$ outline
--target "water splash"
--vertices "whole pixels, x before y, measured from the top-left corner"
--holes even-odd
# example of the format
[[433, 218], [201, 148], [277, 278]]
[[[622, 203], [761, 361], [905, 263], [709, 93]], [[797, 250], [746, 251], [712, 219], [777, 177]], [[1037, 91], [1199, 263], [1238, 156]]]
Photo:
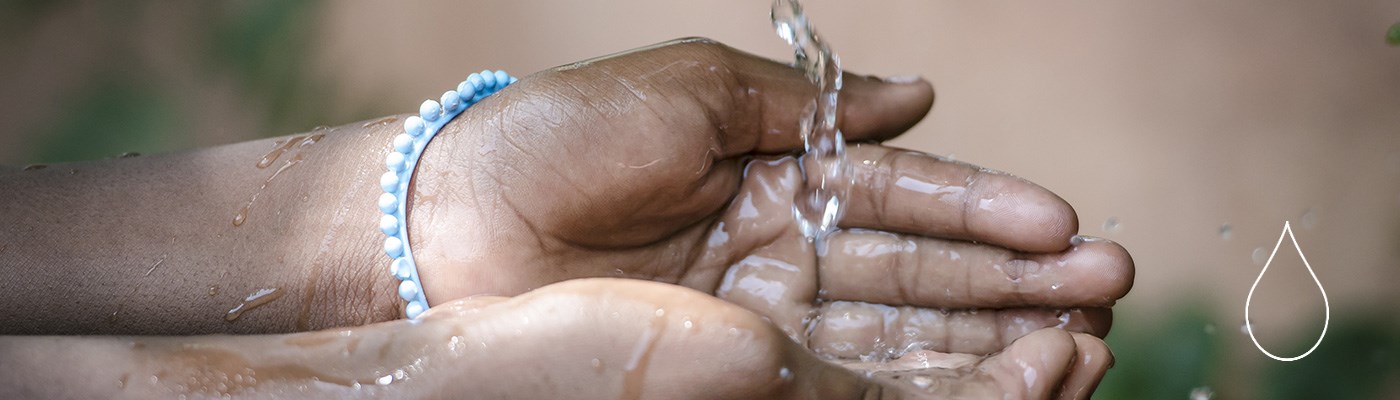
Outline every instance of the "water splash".
[[796, 66], [804, 71], [806, 77], [817, 89], [817, 97], [805, 106], [799, 118], [799, 132], [804, 142], [804, 153], [800, 162], [805, 186], [794, 199], [794, 214], [804, 235], [820, 244], [825, 236], [834, 231], [843, 212], [842, 205], [853, 182], [849, 164], [845, 154], [845, 140], [837, 125], [837, 107], [842, 80], [839, 58], [814, 30], [797, 0], [774, 0], [770, 16], [777, 35], [793, 47]]
[[1210, 400], [1214, 397], [1214, 393], [1211, 388], [1206, 386], [1198, 387], [1191, 390], [1189, 394], [1189, 400]]
[[[1259, 350], [1268, 356], [1280, 361], [1294, 361], [1305, 357], [1314, 351], [1318, 347], [1325, 336], [1330, 318], [1330, 306], [1325, 291], [1302, 251], [1291, 229], [1290, 224], [1286, 221], [1282, 232], [1273, 250], [1256, 280], [1252, 286], [1246, 301], [1245, 318], [1246, 322], [1245, 327], [1251, 339]], [[1254, 334], [1252, 325], [1249, 318], [1252, 299], [1254, 292], [1273, 260], [1285, 237], [1290, 239], [1309, 274], [1316, 284], [1323, 297], [1325, 314], [1323, 329], [1317, 340], [1311, 348], [1300, 355], [1293, 357], [1280, 357], [1273, 354], [1262, 347]]]
[[1113, 233], [1118, 232], [1121, 228], [1121, 224], [1118, 218], [1112, 216], [1107, 218], [1103, 224], [1102, 228], [1104, 232]]

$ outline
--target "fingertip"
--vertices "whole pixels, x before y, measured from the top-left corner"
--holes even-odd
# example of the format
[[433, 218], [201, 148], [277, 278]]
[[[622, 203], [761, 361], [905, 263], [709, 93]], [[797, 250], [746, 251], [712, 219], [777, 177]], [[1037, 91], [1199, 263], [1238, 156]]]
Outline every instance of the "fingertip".
[[1047, 398], [1059, 388], [1068, 369], [1076, 356], [1075, 339], [1066, 331], [1055, 328], [1048, 328], [1035, 331], [1015, 341], [1001, 354], [995, 357], [998, 366], [1004, 373], [994, 375], [1003, 388], [1011, 388], [1022, 389], [1028, 398]]
[[1096, 238], [1078, 243], [1066, 254], [1064, 261], [1078, 270], [1077, 279], [1085, 284], [1081, 286], [1090, 290], [1083, 292], [1086, 298], [1080, 299], [1086, 305], [1110, 306], [1129, 292], [1134, 284], [1135, 276], [1135, 267], [1131, 256], [1124, 247], [1113, 241]]
[[[990, 242], [1017, 250], [1036, 253], [1048, 253], [1062, 251], [1070, 247], [1072, 237], [1078, 232], [1078, 219], [1075, 210], [1065, 200], [1054, 193], [1032, 182], [1000, 172], [982, 169], [974, 178], [973, 187], [965, 205], [967, 230], [974, 238], [986, 238]], [[1012, 179], [987, 179], [994, 176], [1010, 177]]]
[[1067, 399], [1087, 399], [1091, 397], [1107, 371], [1114, 364], [1114, 356], [1104, 341], [1087, 334], [1076, 333], [1071, 335], [1075, 342], [1077, 356], [1069, 374], [1065, 379], [1061, 389], [1060, 398]]
[[934, 103], [936, 95], [931, 83], [919, 76], [908, 76], [884, 79], [847, 73], [843, 77], [842, 98], [840, 104], [842, 117], [841, 128], [847, 139], [858, 141], [872, 140], [879, 141], [896, 137], [914, 126], [927, 115]]

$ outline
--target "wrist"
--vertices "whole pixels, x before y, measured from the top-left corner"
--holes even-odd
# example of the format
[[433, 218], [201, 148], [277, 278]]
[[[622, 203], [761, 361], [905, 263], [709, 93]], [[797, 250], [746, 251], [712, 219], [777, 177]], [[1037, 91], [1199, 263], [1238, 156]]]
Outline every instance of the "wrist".
[[[386, 152], [382, 164], [388, 170], [380, 175], [378, 185], [382, 192], [376, 202], [381, 213], [378, 226], [385, 237], [382, 248], [388, 259], [389, 272], [400, 281], [396, 292], [406, 301], [405, 314], [411, 320], [429, 308], [428, 295], [434, 295], [436, 304], [458, 295], [442, 289], [460, 281], [446, 279], [441, 272], [452, 267], [437, 268], [434, 277], [444, 282], [434, 283], [434, 293], [429, 293], [420, 274], [418, 258], [423, 252], [414, 252], [415, 245], [430, 245], [430, 239], [452, 240], [447, 246], [438, 246], [444, 250], [458, 249], [460, 244], [473, 242], [469, 236], [456, 235], [454, 230], [421, 230], [423, 224], [415, 224], [412, 219], [435, 220], [438, 214], [449, 214], [456, 209], [459, 215], [481, 208], [445, 202], [443, 209], [439, 209], [437, 199], [454, 200], [461, 198], [452, 190], [463, 185], [450, 175], [452, 171], [473, 170], [458, 168], [444, 156], [423, 158], [425, 154], [454, 155], [460, 156], [471, 152], [453, 151], [450, 144], [444, 144], [434, 139], [449, 130], [448, 126], [478, 103], [516, 80], [501, 71], [473, 73], [457, 86], [457, 90], [448, 90], [440, 96], [441, 102], [426, 99], [419, 107], [419, 114], [405, 118], [401, 131], [392, 138], [390, 151]], [[429, 183], [442, 176], [444, 182], [440, 186], [424, 182], [423, 176], [430, 176]], [[430, 146], [440, 148], [446, 146], [450, 148], [429, 151]], [[436, 160], [439, 167], [425, 166]]]

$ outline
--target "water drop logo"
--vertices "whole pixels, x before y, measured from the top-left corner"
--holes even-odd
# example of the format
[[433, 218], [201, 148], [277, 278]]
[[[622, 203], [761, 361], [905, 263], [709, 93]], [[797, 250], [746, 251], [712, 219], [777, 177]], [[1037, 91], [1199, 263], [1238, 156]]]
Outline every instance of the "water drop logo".
[[[1325, 291], [1302, 251], [1292, 231], [1289, 223], [1286, 221], [1279, 239], [1259, 275], [1252, 286], [1246, 301], [1245, 318], [1245, 327], [1251, 339], [1258, 349], [1266, 355], [1274, 359], [1287, 362], [1299, 360], [1307, 356], [1317, 348], [1325, 336], [1330, 318], [1330, 307]], [[1317, 285], [1323, 297], [1325, 314], [1323, 329], [1317, 340], [1310, 349], [1300, 355], [1293, 357], [1282, 357], [1275, 355], [1264, 349], [1255, 336], [1250, 321], [1249, 315], [1250, 305], [1253, 295], [1264, 275], [1266, 273], [1285, 237], [1290, 240], [1302, 261], [1307, 271]]]

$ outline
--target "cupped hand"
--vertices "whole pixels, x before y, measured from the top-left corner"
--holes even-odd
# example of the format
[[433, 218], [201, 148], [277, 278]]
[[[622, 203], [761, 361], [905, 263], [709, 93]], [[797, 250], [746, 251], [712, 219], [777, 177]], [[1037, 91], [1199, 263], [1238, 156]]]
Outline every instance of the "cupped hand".
[[513, 295], [566, 279], [607, 276], [629, 277], [679, 284], [715, 295], [765, 316], [797, 342], [831, 358], [881, 360], [919, 350], [987, 355], [1040, 328], [1056, 327], [1103, 336], [1111, 323], [1110, 307], [1132, 287], [1133, 261], [1120, 246], [1105, 240], [1075, 237], [1078, 219], [1070, 206], [1053, 193], [1017, 177], [917, 152], [872, 144], [898, 135], [922, 119], [934, 101], [931, 85], [919, 79], [882, 79], [846, 74], [838, 125], [853, 145], [847, 150], [856, 175], [841, 228], [821, 251], [799, 233], [790, 208], [801, 181], [795, 152], [801, 149], [797, 117], [815, 93], [798, 70], [703, 39], [687, 39], [569, 65], [532, 75], [470, 108], [427, 148], [413, 186], [408, 228], [429, 301], [436, 303], [476, 294]]
[[[893, 399], [944, 398], [1085, 398], [1112, 360], [1101, 343], [1087, 336], [1051, 329], [1025, 336], [1000, 354], [987, 358], [924, 352], [893, 363], [839, 366], [814, 357], [760, 316], [706, 294], [678, 286], [633, 280], [603, 278], [575, 280], [554, 284], [514, 298], [478, 298], [446, 303], [428, 311], [411, 329], [390, 324], [358, 328], [345, 334], [328, 331], [330, 341], [354, 343], [369, 353], [377, 346], [391, 346], [386, 359], [382, 349], [379, 363], [337, 368], [381, 369], [359, 373], [369, 377], [408, 371], [403, 387], [385, 386], [394, 397], [418, 397], [632, 399]], [[392, 368], [396, 361], [409, 367]]]

